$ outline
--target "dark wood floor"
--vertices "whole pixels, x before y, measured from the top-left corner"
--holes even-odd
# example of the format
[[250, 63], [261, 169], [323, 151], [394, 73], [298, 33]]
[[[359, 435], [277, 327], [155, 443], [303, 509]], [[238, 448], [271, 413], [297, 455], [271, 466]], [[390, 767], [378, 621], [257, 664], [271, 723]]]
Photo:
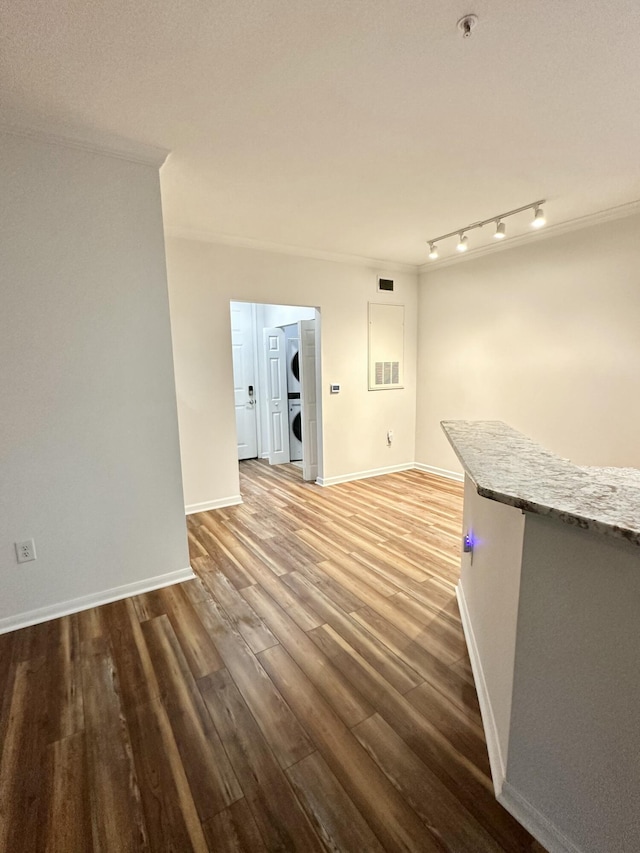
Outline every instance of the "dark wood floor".
[[189, 539], [197, 580], [0, 636], [0, 851], [209, 851], [469, 851], [542, 851], [494, 799], [478, 705], [455, 598], [462, 502], [460, 485], [412, 471], [322, 489], [302, 482], [297, 468], [253, 461], [240, 464], [243, 505], [188, 517]]

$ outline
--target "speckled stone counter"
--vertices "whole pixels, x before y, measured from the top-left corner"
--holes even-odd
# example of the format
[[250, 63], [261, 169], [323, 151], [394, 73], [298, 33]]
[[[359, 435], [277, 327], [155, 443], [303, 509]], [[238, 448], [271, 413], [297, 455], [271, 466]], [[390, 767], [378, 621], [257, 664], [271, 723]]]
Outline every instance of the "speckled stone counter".
[[629, 468], [608, 468], [580, 467], [549, 452], [522, 434], [500, 421], [443, 421], [441, 425], [466, 472], [475, 484], [480, 496], [526, 511], [555, 518], [565, 523], [626, 540], [640, 546], [640, 470]]

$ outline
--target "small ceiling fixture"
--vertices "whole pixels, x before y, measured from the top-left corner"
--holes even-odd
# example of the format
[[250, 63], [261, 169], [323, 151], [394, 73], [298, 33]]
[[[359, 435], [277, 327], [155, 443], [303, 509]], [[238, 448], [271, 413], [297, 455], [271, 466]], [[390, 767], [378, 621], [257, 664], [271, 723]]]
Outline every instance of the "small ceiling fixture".
[[503, 219], [528, 210], [534, 210], [534, 218], [531, 225], [537, 229], [547, 224], [542, 205], [546, 203], [543, 199], [503, 213], [490, 217], [486, 219], [452, 231], [427, 241], [430, 249], [429, 258], [434, 261], [439, 257], [436, 243], [457, 235], [459, 239], [455, 249], [459, 252], [466, 252], [468, 248], [468, 238], [465, 232], [482, 227], [495, 221], [496, 227], [494, 239], [504, 239], [506, 235], [506, 228]]
[[539, 205], [545, 202], [540, 202], [538, 206], [536, 206], [534, 214], [534, 218], [532, 222], [532, 227], [537, 228], [543, 227], [546, 223], [546, 220], [543, 209]]
[[462, 34], [463, 38], [469, 38], [473, 29], [476, 25], [478, 21], [477, 15], [473, 14], [467, 14], [460, 19], [457, 23], [457, 28]]

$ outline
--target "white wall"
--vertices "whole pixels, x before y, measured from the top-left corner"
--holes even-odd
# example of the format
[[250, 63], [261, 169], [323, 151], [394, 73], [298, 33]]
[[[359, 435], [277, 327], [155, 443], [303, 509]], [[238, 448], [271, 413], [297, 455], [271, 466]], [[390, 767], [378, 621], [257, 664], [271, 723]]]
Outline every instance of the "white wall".
[[640, 705], [640, 630], [638, 620], [640, 601], [639, 547], [623, 541], [573, 527], [553, 519], [527, 513], [521, 578], [511, 724], [506, 781], [503, 791], [513, 804], [526, 806], [523, 814], [536, 818], [536, 809], [556, 831], [572, 841], [575, 847], [554, 847], [539, 833], [540, 841], [551, 850], [577, 849], [589, 853], [623, 853], [640, 850], [640, 749], [638, 709]]
[[579, 464], [640, 466], [640, 397], [637, 393], [640, 362], [640, 216], [633, 216], [425, 273], [421, 278], [419, 293], [419, 333], [416, 461], [457, 472], [461, 469], [439, 426], [442, 419], [497, 419], [505, 421], [554, 452]]
[[291, 324], [303, 320], [315, 319], [315, 308], [311, 307], [294, 306], [274, 305], [263, 305], [263, 311], [262, 318], [265, 327], [281, 326]]
[[[324, 417], [324, 479], [413, 463], [415, 447], [415, 372], [416, 350], [417, 275], [410, 273], [393, 273], [397, 292], [386, 295], [376, 292], [377, 269], [178, 238], [167, 237], [167, 256], [185, 498], [187, 505], [232, 499], [239, 493], [233, 397], [229, 307], [230, 299], [277, 304], [319, 306], [322, 320], [322, 401]], [[367, 301], [405, 303], [406, 307], [405, 389], [373, 392], [367, 391]], [[341, 383], [342, 393], [329, 396], [328, 384]], [[391, 427], [396, 435], [391, 449], [386, 445], [386, 432]]]
[[[183, 509], [158, 172], [153, 166], [0, 133], [0, 397], [3, 411], [0, 426], [0, 631], [75, 608], [145, 585], [160, 583], [188, 565]], [[13, 542], [35, 537], [38, 560], [17, 566]]]
[[473, 541], [473, 553], [462, 553], [460, 579], [458, 591], [466, 634], [475, 673], [496, 794], [500, 792], [504, 778], [508, 752], [520, 579], [525, 518], [521, 510], [478, 496], [476, 484], [465, 474], [463, 535], [469, 533]]

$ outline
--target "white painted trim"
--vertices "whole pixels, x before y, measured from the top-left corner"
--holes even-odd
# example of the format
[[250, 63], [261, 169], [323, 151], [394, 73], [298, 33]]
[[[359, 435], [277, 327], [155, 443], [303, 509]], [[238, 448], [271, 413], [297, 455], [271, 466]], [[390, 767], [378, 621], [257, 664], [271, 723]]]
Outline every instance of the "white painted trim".
[[541, 229], [532, 231], [501, 241], [493, 241], [489, 244], [462, 253], [454, 252], [450, 255], [436, 261], [428, 261], [418, 266], [418, 272], [422, 274], [458, 263], [464, 263], [483, 256], [497, 252], [509, 250], [532, 242], [536, 240], [542, 240], [634, 215], [640, 212], [640, 200], [635, 200], [630, 202], [560, 223], [548, 225]]
[[210, 501], [203, 502], [185, 506], [185, 514], [187, 515], [241, 504], [243, 502], [240, 494], [231, 496]]
[[189, 567], [109, 589], [33, 610], [20, 614], [0, 619], [0, 634], [12, 631], [88, 609], [178, 583], [184, 582], [196, 578], [193, 570]]
[[7, 117], [6, 113], [0, 125], [0, 132], [48, 144], [83, 150], [88, 152], [153, 166], [159, 169], [170, 154], [169, 150], [133, 140], [123, 138], [92, 128], [84, 128], [47, 122], [25, 123], [18, 118]]
[[369, 478], [402, 471], [414, 469], [414, 463], [406, 463], [398, 465], [358, 472], [327, 478], [318, 477], [315, 482], [319, 485], [324, 487], [357, 480]]
[[506, 780], [503, 785], [501, 794], [496, 799], [551, 853], [587, 853], [583, 849], [577, 846], [569, 839], [539, 811], [512, 787]]
[[418, 266], [414, 264], [376, 259], [361, 256], [331, 252], [322, 250], [276, 243], [245, 237], [216, 232], [200, 231], [173, 225], [165, 225], [165, 235], [171, 237], [209, 243], [226, 245], [281, 254], [296, 256], [364, 267], [372, 268], [376, 271], [418, 273]]
[[480, 706], [488, 752], [493, 783], [496, 797], [500, 797], [505, 778], [505, 771], [495, 719], [472, 625], [461, 581], [456, 588], [456, 593], [464, 632]]
[[464, 474], [420, 463], [415, 463], [414, 467], [418, 470], [458, 482], [464, 482]]

